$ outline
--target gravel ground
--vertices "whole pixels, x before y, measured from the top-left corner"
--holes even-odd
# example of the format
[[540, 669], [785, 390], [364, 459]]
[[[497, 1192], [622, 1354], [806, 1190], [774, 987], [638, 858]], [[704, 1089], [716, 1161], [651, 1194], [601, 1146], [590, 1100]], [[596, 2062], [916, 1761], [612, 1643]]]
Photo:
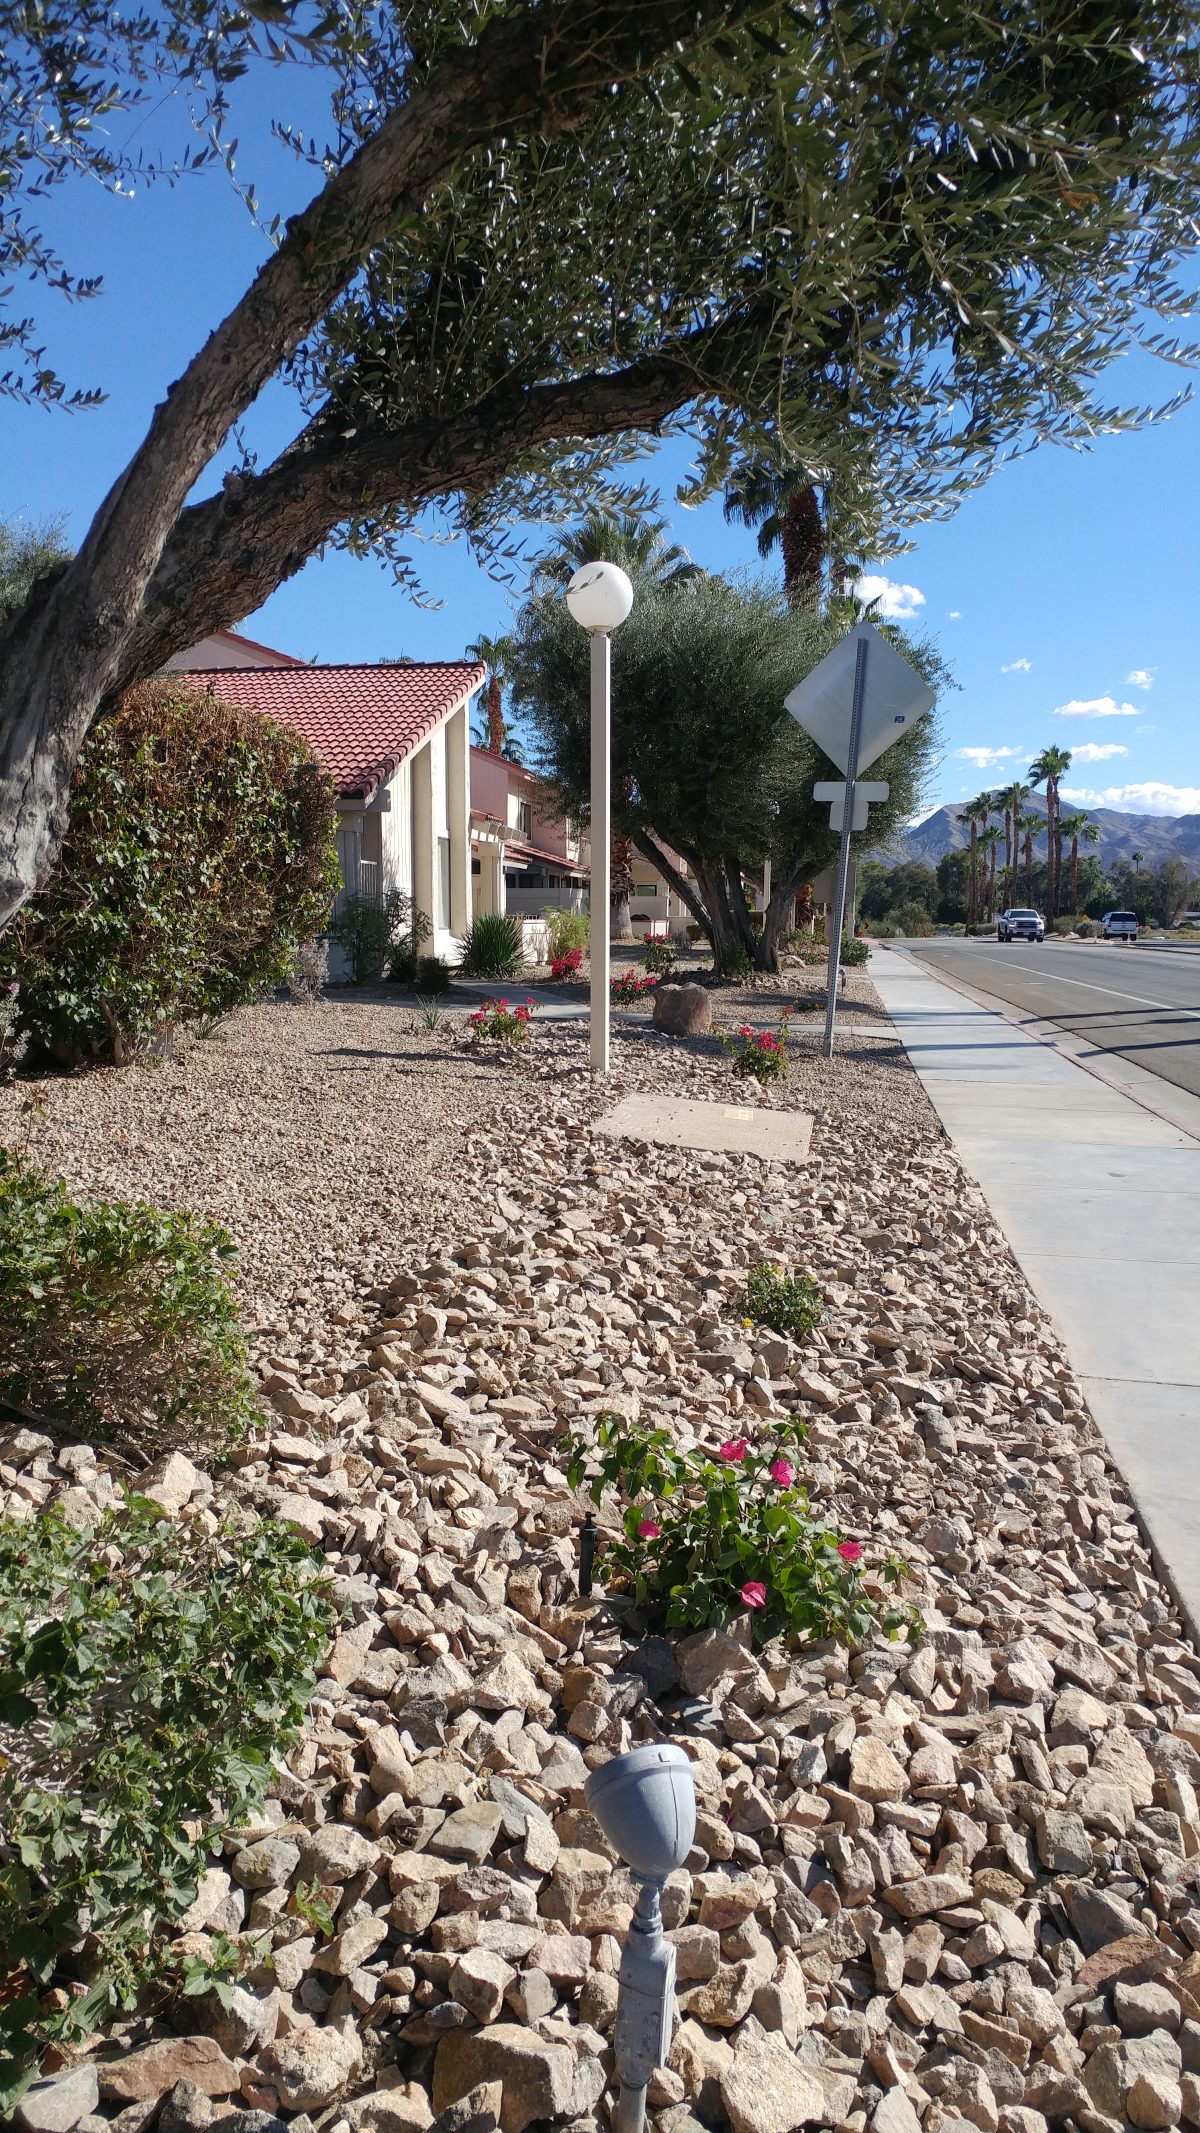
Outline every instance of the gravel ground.
[[[188, 1197], [202, 1133], [206, 1200], [240, 1235], [264, 1303], [255, 1341], [270, 1419], [227, 1474], [208, 1478], [178, 1454], [146, 1483], [182, 1521], [222, 1498], [295, 1522], [324, 1553], [350, 1611], [300, 1743], [259, 1826], [226, 1839], [184, 1928], [188, 1954], [215, 1932], [269, 1932], [273, 1961], [248, 1971], [229, 2002], [185, 2001], [186, 2036], [147, 2016], [25, 2100], [25, 2133], [144, 2133], [162, 2102], [158, 2133], [271, 2133], [264, 2112], [300, 2133], [482, 2133], [607, 2125], [617, 1968], [630, 1891], [582, 1797], [586, 1773], [640, 1740], [676, 1739], [691, 1755], [701, 1810], [695, 1847], [664, 1897], [679, 1956], [679, 2026], [649, 2098], [655, 2133], [793, 2133], [812, 2125], [853, 2133], [1115, 2133], [1200, 2124], [1200, 1669], [1061, 1350], [860, 979], [853, 980], [844, 1052], [830, 1069], [806, 1020], [788, 1082], [762, 1099], [814, 1112], [812, 1159], [802, 1168], [611, 1141], [588, 1130], [599, 1105], [639, 1087], [728, 1098], [728, 1070], [714, 1045], [684, 1048], [627, 1027], [610, 1090], [591, 1088], [578, 1029], [541, 1030], [526, 1056], [489, 1067], [450, 1058], [444, 1032], [398, 1035], [395, 1010], [370, 1002], [242, 1018], [223, 1053], [195, 1050], [159, 1075], [54, 1085], [45, 1130], [77, 1180]], [[561, 1472], [556, 1437], [613, 1408], [710, 1447], [791, 1414], [808, 1422], [799, 1473], [815, 1510], [875, 1563], [893, 1548], [907, 1557], [927, 1630], [918, 1645], [751, 1651], [741, 1625], [666, 1643], [602, 1600], [574, 1596], [575, 1531], [582, 1509]], [[55, 1496], [77, 1516], [111, 1488], [103, 1471], [24, 1432], [0, 1448], [0, 1485], [18, 1515]], [[812, 1271], [826, 1298], [822, 1324], [802, 1346], [742, 1323], [746, 1267], [766, 1255]], [[336, 1062], [377, 1052], [380, 1084], [356, 1067], [350, 1104], [331, 1117]], [[352, 1195], [382, 1136], [391, 1176], [356, 1215]], [[319, 1234], [339, 1303], [293, 1257]], [[331, 1939], [295, 1903], [315, 1877], [335, 1921]], [[721, 1012], [767, 1025], [779, 1003], [760, 991]], [[278, 1132], [272, 1161], [246, 1157], [260, 1124]], [[238, 1082], [236, 1059], [264, 1067], [253, 1093]]]

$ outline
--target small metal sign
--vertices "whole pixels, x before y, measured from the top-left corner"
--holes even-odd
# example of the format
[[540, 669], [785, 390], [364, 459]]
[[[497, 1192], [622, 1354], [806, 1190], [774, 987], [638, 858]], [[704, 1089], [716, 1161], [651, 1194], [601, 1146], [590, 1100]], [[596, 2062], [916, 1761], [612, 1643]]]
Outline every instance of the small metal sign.
[[935, 704], [936, 694], [878, 629], [867, 621], [857, 625], [785, 699], [785, 707], [845, 775], [849, 772], [850, 709], [859, 643], [865, 643], [869, 650], [869, 668], [862, 706], [862, 719], [856, 775], [860, 774], [908, 731]]

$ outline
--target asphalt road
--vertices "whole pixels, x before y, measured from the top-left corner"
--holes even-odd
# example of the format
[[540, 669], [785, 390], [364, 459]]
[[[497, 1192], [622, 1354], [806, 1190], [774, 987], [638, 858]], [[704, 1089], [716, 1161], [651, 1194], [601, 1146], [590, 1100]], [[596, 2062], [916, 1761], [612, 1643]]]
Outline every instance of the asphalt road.
[[959, 981], [980, 995], [1016, 1008], [1024, 1020], [1052, 1023], [1081, 1039], [1097, 1052], [1119, 1054], [1166, 1081], [1200, 1096], [1200, 950], [1132, 948], [1111, 944], [1046, 941], [1039, 945], [955, 939], [889, 943], [912, 954], [934, 973]]

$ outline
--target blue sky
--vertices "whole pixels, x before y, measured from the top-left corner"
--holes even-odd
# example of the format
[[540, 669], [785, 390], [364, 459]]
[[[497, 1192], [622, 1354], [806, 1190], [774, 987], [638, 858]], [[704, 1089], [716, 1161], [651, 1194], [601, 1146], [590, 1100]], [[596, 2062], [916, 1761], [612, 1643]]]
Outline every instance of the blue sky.
[[[919, 530], [912, 552], [873, 565], [871, 591], [883, 590], [882, 607], [936, 638], [960, 685], [942, 704], [943, 755], [927, 795], [931, 806], [1010, 780], [1050, 741], [1074, 751], [1065, 790], [1082, 802], [1156, 813], [1200, 812], [1200, 538], [1200, 405], [1190, 405], [1162, 426], [1104, 438], [1086, 455], [1048, 448], [1003, 469], [950, 520]], [[105, 294], [83, 305], [46, 297], [41, 306], [49, 360], [73, 384], [100, 384], [110, 396], [98, 411], [70, 416], [0, 400], [0, 515], [39, 520], [61, 511], [76, 540], [139, 440], [152, 405], [244, 288], [266, 248], [222, 174], [214, 171], [127, 201], [88, 185], [53, 196], [38, 219], [78, 271], [104, 274]], [[489, 580], [462, 543], [416, 545], [413, 556], [438, 610], [419, 609], [378, 565], [337, 555], [314, 561], [242, 624], [250, 634], [302, 656], [331, 660], [458, 656], [473, 637], [505, 628], [514, 594]], [[645, 463], [676, 537], [708, 568], [759, 567], [752, 533], [725, 523], [719, 502], [685, 512], [672, 495], [690, 456], [680, 441], [664, 445]], [[309, 175], [275, 147], [257, 147], [252, 173], [270, 207], [290, 212], [309, 192]], [[1139, 356], [1111, 374], [1111, 399], [1124, 403], [1167, 400], [1179, 386], [1180, 372]], [[280, 390], [268, 391], [246, 430], [252, 446], [269, 456], [292, 434], [291, 409]], [[525, 529], [531, 553], [540, 545], [537, 527]], [[150, 139], [161, 117], [139, 122]]]

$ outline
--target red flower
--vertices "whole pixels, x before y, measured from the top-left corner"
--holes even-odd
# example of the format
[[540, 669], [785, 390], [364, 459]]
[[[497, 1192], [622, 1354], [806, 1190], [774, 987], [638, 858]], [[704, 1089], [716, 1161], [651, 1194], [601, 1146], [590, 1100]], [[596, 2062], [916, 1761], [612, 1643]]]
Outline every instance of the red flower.
[[791, 1486], [794, 1476], [794, 1468], [791, 1462], [785, 1458], [780, 1457], [770, 1464], [769, 1471], [772, 1477], [780, 1487], [786, 1488]]
[[738, 1030], [738, 1034], [745, 1038], [750, 1038], [754, 1035], [750, 1025], [741, 1025]]
[[745, 1607], [750, 1610], [765, 1609], [767, 1596], [766, 1585], [757, 1581], [748, 1581], [741, 1589], [741, 1598]]
[[856, 1563], [862, 1558], [863, 1550], [861, 1543], [853, 1541], [843, 1541], [837, 1545], [837, 1552], [842, 1559], [849, 1563]]
[[730, 1439], [723, 1442], [718, 1448], [718, 1457], [727, 1464], [739, 1464], [744, 1461], [748, 1447], [748, 1439]]
[[661, 1525], [652, 1518], [646, 1517], [641, 1520], [637, 1529], [638, 1537], [644, 1540], [656, 1539], [661, 1536], [662, 1530]]

